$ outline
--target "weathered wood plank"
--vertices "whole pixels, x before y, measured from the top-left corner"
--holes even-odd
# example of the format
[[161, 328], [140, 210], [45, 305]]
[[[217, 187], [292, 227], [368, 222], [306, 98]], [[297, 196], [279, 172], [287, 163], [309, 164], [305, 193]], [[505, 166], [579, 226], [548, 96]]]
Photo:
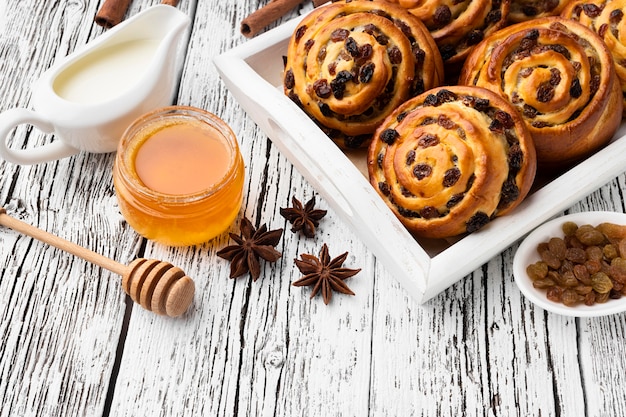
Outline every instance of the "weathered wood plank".
[[[0, 282], [1, 308], [0, 415], [102, 415], [122, 329], [126, 302], [117, 276], [12, 231], [2, 230], [0, 234], [0, 266], [3, 272]], [[0, 161], [1, 201], [10, 214], [36, 226], [123, 262], [133, 258], [140, 242], [126, 228], [114, 202], [110, 168], [113, 158], [109, 155], [80, 155], [61, 161], [35, 166], [18, 166]], [[0, 86], [0, 111], [15, 107], [30, 107], [30, 85], [58, 58], [64, 56], [101, 32], [89, 24], [98, 6], [97, 1], [71, 2], [7, 1], [0, 32]], [[51, 137], [25, 125], [14, 130], [13, 147], [32, 146], [49, 141]]]

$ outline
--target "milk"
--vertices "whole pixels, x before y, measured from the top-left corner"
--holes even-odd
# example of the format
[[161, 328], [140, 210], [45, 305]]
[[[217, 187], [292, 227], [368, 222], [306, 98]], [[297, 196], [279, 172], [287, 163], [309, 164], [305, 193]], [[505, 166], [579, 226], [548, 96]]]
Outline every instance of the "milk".
[[124, 42], [104, 48], [86, 56], [70, 65], [57, 76], [53, 82], [53, 89], [62, 99], [81, 104], [94, 104], [107, 101], [115, 98], [134, 86], [140, 81], [154, 56], [156, 50], [159, 45], [159, 41], [154, 39], [138, 39]]

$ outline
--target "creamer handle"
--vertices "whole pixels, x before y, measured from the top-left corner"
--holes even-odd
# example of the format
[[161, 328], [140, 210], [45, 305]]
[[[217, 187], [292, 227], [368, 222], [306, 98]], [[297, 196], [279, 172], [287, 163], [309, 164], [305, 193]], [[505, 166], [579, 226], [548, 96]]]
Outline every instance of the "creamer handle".
[[11, 130], [21, 124], [31, 124], [46, 133], [54, 133], [54, 128], [53, 124], [34, 111], [21, 108], [16, 108], [0, 113], [0, 157], [10, 162], [17, 164], [28, 165], [52, 161], [71, 156], [80, 151], [58, 139], [48, 144], [32, 148], [16, 150], [8, 147], [9, 134]]

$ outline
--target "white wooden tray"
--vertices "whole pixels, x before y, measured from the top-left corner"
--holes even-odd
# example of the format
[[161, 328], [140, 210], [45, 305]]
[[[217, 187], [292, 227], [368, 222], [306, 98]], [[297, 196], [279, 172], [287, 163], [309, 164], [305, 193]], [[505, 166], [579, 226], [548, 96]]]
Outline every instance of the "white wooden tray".
[[426, 301], [476, 269], [539, 225], [571, 206], [582, 198], [620, 174], [625, 169], [623, 157], [626, 153], [626, 128], [623, 123], [613, 141], [605, 148], [575, 167], [533, 191], [517, 209], [509, 215], [496, 219], [479, 231], [455, 241], [436, 241], [416, 240], [395, 217], [368, 182], [363, 152], [350, 155], [343, 153], [282, 91], [283, 57], [286, 53], [288, 40], [301, 18], [296, 18], [237, 47], [215, 58], [214, 62], [226, 86], [241, 105], [278, 148], [364, 242], [389, 271], [419, 303]]

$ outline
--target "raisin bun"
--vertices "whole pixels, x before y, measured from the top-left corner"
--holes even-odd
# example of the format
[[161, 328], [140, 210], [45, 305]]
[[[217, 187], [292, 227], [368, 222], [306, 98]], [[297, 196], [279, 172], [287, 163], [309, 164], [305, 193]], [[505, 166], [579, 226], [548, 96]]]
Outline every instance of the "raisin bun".
[[389, 0], [405, 8], [424, 22], [437, 44], [443, 58], [446, 71], [446, 75], [449, 80], [458, 75], [463, 62], [471, 49], [485, 37], [506, 25], [509, 11], [510, 0]]
[[370, 182], [402, 223], [416, 236], [431, 238], [445, 238], [477, 231], [495, 217], [510, 213], [527, 195], [535, 178], [536, 162], [534, 145], [524, 123], [514, 107], [500, 96], [483, 88], [464, 86], [453, 86], [436, 88], [408, 101], [393, 112], [378, 129], [370, 146], [368, 156], [368, 167]]
[[383, 1], [352, 0], [336, 2], [326, 6], [317, 8], [305, 17], [293, 33], [289, 43], [284, 75], [284, 92], [299, 106], [342, 148], [357, 148], [367, 146], [374, 131], [391, 111], [406, 100], [442, 83], [443, 79], [443, 64], [435, 43], [425, 26], [415, 17], [397, 5]]
[[460, 84], [479, 86], [493, 91], [510, 101], [520, 112], [534, 140], [540, 168], [553, 169], [566, 167], [596, 151], [610, 140], [620, 124], [623, 106], [622, 93], [615, 71], [612, 57], [602, 39], [590, 29], [577, 22], [559, 17], [547, 17], [513, 25], [499, 31], [487, 38], [472, 51], [464, 66], [459, 80]]
[[626, 11], [626, 0], [614, 0], [584, 1], [576, 0], [569, 3], [562, 12], [561, 16], [567, 18], [576, 20], [588, 27], [598, 34], [605, 42], [614, 59], [615, 68], [621, 87], [624, 100], [624, 108], [626, 109], [626, 23], [625, 15]]
[[561, 12], [571, 0], [511, 0], [510, 10], [508, 18], [510, 22], [517, 23], [539, 18], [559, 15]]

